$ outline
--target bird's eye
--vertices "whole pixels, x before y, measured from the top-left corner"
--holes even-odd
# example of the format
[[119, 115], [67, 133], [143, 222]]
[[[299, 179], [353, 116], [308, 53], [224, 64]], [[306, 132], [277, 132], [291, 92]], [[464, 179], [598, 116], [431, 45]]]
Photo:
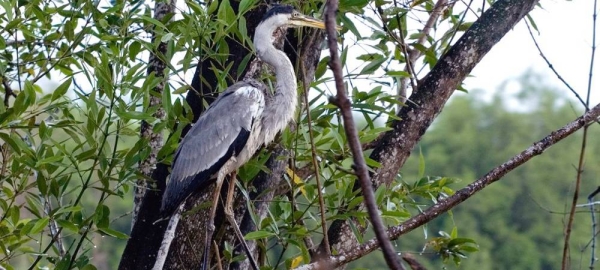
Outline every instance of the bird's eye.
[[292, 15], [292, 17], [298, 17], [300, 15], [299, 12], [293, 12]]

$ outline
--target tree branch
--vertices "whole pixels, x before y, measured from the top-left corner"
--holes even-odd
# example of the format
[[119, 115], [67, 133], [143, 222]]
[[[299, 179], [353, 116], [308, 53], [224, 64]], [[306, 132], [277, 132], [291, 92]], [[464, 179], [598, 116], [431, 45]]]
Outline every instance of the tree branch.
[[9, 100], [11, 96], [15, 97], [16, 99], [16, 94], [15, 94], [13, 89], [10, 86], [10, 84], [6, 76], [2, 75], [0, 75], [0, 79], [2, 82], [2, 86], [3, 84], [5, 92], [4, 101], [4, 105], [7, 109], [9, 106]]
[[[406, 77], [400, 78], [400, 88], [398, 92], [399, 98], [404, 99], [407, 95], [407, 86], [410, 79], [417, 76], [417, 74], [414, 74], [414, 65], [416, 61], [422, 54], [418, 49], [414, 48], [409, 50], [404, 71], [409, 72], [411, 76], [407, 78]], [[421, 34], [416, 43], [421, 45], [425, 43], [425, 41], [434, 25], [437, 20], [442, 13], [443, 8], [448, 4], [448, 0], [438, 0], [435, 5], [430, 15], [421, 32]], [[414, 83], [412, 86], [414, 87]]]
[[[334, 103], [339, 107], [343, 118], [345, 132], [353, 157], [355, 171], [360, 183], [363, 195], [370, 219], [378, 241], [381, 243], [382, 249], [387, 265], [392, 269], [404, 270], [386, 232], [384, 225], [379, 213], [368, 171], [364, 158], [356, 127], [352, 114], [350, 101], [348, 98], [343, 80], [343, 76], [341, 62], [337, 50], [336, 12], [339, 4], [338, 0], [329, 0], [326, 4], [325, 20], [328, 43], [331, 59], [329, 64], [334, 76], [337, 93]], [[330, 250], [327, 245], [324, 250]]]

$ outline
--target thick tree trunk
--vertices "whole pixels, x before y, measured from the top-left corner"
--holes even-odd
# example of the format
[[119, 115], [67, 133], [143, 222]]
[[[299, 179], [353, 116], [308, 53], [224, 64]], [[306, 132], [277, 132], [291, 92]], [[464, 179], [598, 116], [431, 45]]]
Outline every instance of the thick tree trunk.
[[[155, 94], [149, 94], [149, 108], [158, 107], [152, 116], [159, 120], [164, 120], [166, 115], [164, 109], [160, 106], [162, 93], [165, 87], [168, 83], [168, 77], [165, 77], [165, 72], [167, 69], [167, 63], [156, 55], [167, 55], [167, 43], [161, 41], [155, 51], [151, 53], [147, 70], [147, 74], [153, 74], [158, 78], [162, 78], [161, 82], [151, 90]], [[150, 147], [150, 152], [146, 158], [140, 162], [139, 169], [143, 176], [149, 179], [156, 167], [157, 163], [157, 156], [159, 151], [163, 145], [163, 138], [162, 133], [153, 131], [153, 127], [146, 121], [142, 121], [140, 131], [142, 140], [146, 140]], [[132, 228], [137, 219], [140, 208], [148, 186], [147, 179], [139, 179], [134, 188], [134, 208], [132, 214]], [[154, 13], [154, 19], [161, 21], [166, 17], [174, 12], [176, 4], [176, 0], [170, 0], [156, 3]], [[161, 37], [154, 31], [152, 42]]]
[[[156, 223], [168, 172], [168, 166], [160, 163], [152, 175], [155, 189], [149, 190], [140, 205], [138, 220], [135, 224], [120, 263], [119, 269], [152, 269], [168, 222], [164, 220]], [[186, 199], [185, 211], [195, 209], [191, 214], [183, 216], [180, 220], [163, 269], [199, 269], [202, 255], [209, 207], [203, 207], [204, 203], [209, 201], [214, 190], [214, 184]], [[217, 89], [218, 79], [211, 68], [215, 64], [209, 59], [198, 64], [192, 83], [192, 90], [188, 93], [186, 100], [192, 109], [195, 122], [205, 109], [203, 105], [205, 100], [209, 105], [221, 89]], [[317, 31], [304, 31], [309, 37], [301, 45], [295, 35], [288, 35], [285, 50], [294, 64], [299, 57], [305, 67], [305, 72], [297, 72], [300, 80], [306, 80], [310, 85], [320, 56], [320, 47], [324, 36]], [[274, 197], [274, 190], [270, 190], [281, 182], [287, 159], [279, 157], [287, 152], [277, 146], [266, 165], [272, 173], [260, 173], [252, 184], [256, 193], [251, 193], [251, 199], [259, 195], [261, 200]], [[215, 224], [216, 231], [213, 239], [218, 243], [222, 259], [223, 242], [227, 241], [235, 246], [237, 243], [231, 228], [224, 218], [222, 207], [219, 207]], [[246, 204], [239, 191], [236, 196], [235, 211], [237, 217], [244, 217], [238, 221], [244, 234], [256, 229], [245, 208]], [[236, 41], [228, 40], [230, 55], [228, 62], [233, 62], [233, 67], [238, 66], [250, 52]], [[267, 6], [261, 6], [245, 14], [249, 35], [253, 36], [255, 28], [266, 11]], [[255, 203], [256, 214], [260, 219], [266, 216], [268, 203]], [[262, 70], [255, 61], [253, 69], [249, 64], [247, 77], [256, 77]], [[247, 261], [230, 265], [232, 269], [246, 269]], [[231, 72], [229, 78], [241, 78], [234, 67]], [[231, 1], [232, 7], [237, 13], [239, 2]], [[259, 255], [255, 244], [251, 243], [250, 247], [254, 249], [254, 255]], [[185, 127], [181, 137], [185, 136], [190, 127]], [[279, 35], [280, 46], [283, 46], [283, 35]], [[214, 264], [217, 256], [211, 256]], [[231, 80], [228, 85], [234, 84]], [[229, 268], [228, 264], [223, 267]], [[295, 52], [300, 52], [299, 56]]]

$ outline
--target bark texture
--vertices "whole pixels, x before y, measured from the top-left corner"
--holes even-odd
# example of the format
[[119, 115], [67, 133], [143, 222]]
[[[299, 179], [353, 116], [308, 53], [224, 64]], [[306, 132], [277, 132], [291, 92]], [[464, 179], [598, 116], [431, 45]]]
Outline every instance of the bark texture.
[[[147, 179], [151, 179], [152, 174], [156, 167], [157, 161], [157, 156], [164, 143], [162, 134], [153, 131], [153, 124], [146, 121], [142, 121], [141, 126], [141, 139], [147, 141], [150, 147], [150, 152], [148, 156], [140, 162], [139, 170], [145, 178], [138, 180], [134, 189], [134, 207], [132, 215], [132, 228], [136, 221], [139, 210], [148, 185]], [[165, 73], [167, 69], [167, 63], [156, 55], [167, 55], [167, 43], [160, 42], [154, 53], [150, 54], [147, 74], [153, 74], [158, 78], [162, 78], [161, 82], [151, 90], [153, 93], [149, 93], [149, 108], [157, 108], [153, 116], [157, 121], [161, 121], [165, 119], [165, 110], [160, 106], [162, 93], [168, 80]], [[155, 6], [154, 15], [154, 19], [161, 21], [167, 16], [174, 13], [176, 4], [176, 0], [171, 0], [167, 1], [157, 1]], [[153, 43], [159, 37], [155, 31], [152, 38]]]

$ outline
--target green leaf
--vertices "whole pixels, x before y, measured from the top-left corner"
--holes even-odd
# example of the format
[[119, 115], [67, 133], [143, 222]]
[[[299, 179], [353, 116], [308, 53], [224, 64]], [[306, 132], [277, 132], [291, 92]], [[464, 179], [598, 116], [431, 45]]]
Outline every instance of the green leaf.
[[97, 270], [97, 269], [94, 265], [90, 264], [88, 264], [83, 267], [79, 269], [83, 270]]
[[475, 246], [467, 245], [462, 245], [459, 249], [466, 252], [475, 252], [479, 251], [479, 248]]
[[448, 244], [448, 246], [455, 246], [469, 243], [472, 244], [476, 244], [476, 243], [473, 239], [467, 238], [453, 238]]
[[69, 207], [65, 207], [61, 208], [54, 213], [55, 216], [62, 213], [67, 213], [78, 212], [82, 210], [82, 207], [80, 206], [71, 206]]
[[161, 22], [151, 17], [144, 15], [140, 16], [140, 18], [144, 21], [145, 21], [151, 25], [155, 26], [156, 27], [162, 28], [163, 30], [167, 30], [166, 29], [165, 25]]
[[239, 15], [241, 15], [245, 14], [245, 12], [249, 10], [250, 7], [254, 6], [256, 0], [241, 0], [239, 6]]
[[339, 7], [342, 8], [353, 7], [357, 7], [361, 8], [366, 6], [369, 2], [369, 0], [341, 0], [339, 3]]
[[538, 36], [540, 33], [536, 23], [535, 22], [532, 17], [528, 14], [526, 16], [528, 21], [529, 21], [530, 24], [533, 29], [538, 32]]
[[8, 144], [12, 149], [14, 151], [18, 154], [22, 153], [21, 152], [21, 150], [19, 146], [8, 134], [0, 132], [0, 139]]
[[458, 31], [465, 31], [469, 29], [473, 23], [474, 22], [464, 22], [466, 23], [462, 23], [458, 28]]
[[137, 41], [133, 41], [129, 47], [129, 57], [131, 61], [134, 61], [136, 58], [141, 49], [141, 43]]
[[[30, 232], [30, 234], [36, 234], [41, 232], [49, 223], [49, 219], [48, 217], [44, 217], [46, 218], [38, 219], [39, 220], [35, 221], [35, 225], [32, 228]], [[31, 222], [33, 222], [32, 220]]]
[[37, 187], [39, 191], [42, 195], [47, 195], [48, 193], [48, 187], [46, 177], [45, 179], [44, 174], [40, 173], [37, 174], [36, 183]]
[[316, 79], [320, 79], [325, 73], [327, 70], [327, 66], [330, 60], [330, 56], [323, 57], [318, 64], [316, 69], [315, 72], [315, 77]]
[[[251, 39], [250, 38], [248, 35], [247, 30], [247, 23], [245, 17], [240, 17], [238, 20], [238, 28], [241, 39], [245, 42], [246, 42]], [[252, 55], [252, 53], [250, 53], [247, 55]], [[245, 66], [244, 69], [245, 71]], [[239, 72], [238, 73], [239, 75]]]
[[53, 156], [40, 160], [36, 163], [36, 167], [38, 167], [42, 165], [55, 162], [62, 161], [64, 157], [60, 155], [55, 155], [57, 156]]
[[220, 4], [219, 9], [217, 15], [218, 20], [220, 20], [226, 23], [226, 26], [230, 27], [234, 25], [237, 17], [236, 16], [234, 11], [230, 4], [230, 0], [222, 0], [224, 1], [220, 1]]
[[96, 224], [99, 229], [104, 228], [108, 228], [109, 224], [110, 209], [105, 205], [99, 205], [96, 209], [94, 216], [94, 220]]
[[208, 9], [208, 14], [213, 14], [217, 9], [219, 5], [219, 1], [211, 1], [211, 3]]
[[360, 74], [370, 74], [374, 73], [374, 71], [380, 68], [382, 64], [386, 61], [386, 58], [381, 55], [376, 54], [376, 58], [372, 59], [361, 71]]
[[455, 226], [454, 226], [451, 232], [450, 237], [454, 239], [456, 239], [458, 236], [458, 228]]
[[65, 95], [71, 85], [72, 79], [73, 78], [69, 78], [66, 80], [60, 85], [56, 88], [52, 94], [51, 102], [52, 101], [54, 101], [61, 97]]
[[180, 94], [184, 94], [187, 93], [188, 90], [191, 89], [190, 85], [182, 85], [182, 86], [178, 88], [174, 91], [173, 90], [172, 94], [176, 94], [176, 95]]
[[66, 229], [74, 233], [78, 233], [79, 231], [79, 227], [73, 223], [67, 220], [61, 219], [56, 219], [57, 224], [62, 228]]
[[10, 208], [9, 215], [11, 219], [12, 224], [15, 226], [18, 224], [20, 217], [20, 210], [18, 206], [14, 206]]
[[409, 78], [411, 74], [405, 71], [388, 71], [387, 70], [386, 75], [391, 76], [397, 76], [405, 78]]
[[[10, 30], [21, 24], [21, 23], [23, 20], [23, 18], [16, 18], [13, 20], [9, 19], [9, 23], [4, 27], [4, 30]], [[9, 9], [12, 10], [12, 8]]]
[[114, 237], [118, 239], [127, 239], [130, 237], [126, 234], [106, 227], [103, 228], [98, 228], [99, 231], [107, 235]]
[[164, 34], [161, 38], [161, 42], [165, 43], [169, 41], [173, 38], [174, 34], [172, 33], [168, 33]]
[[242, 60], [239, 65], [236, 71], [239, 77], [240, 76], [241, 76], [246, 68], [248, 63], [252, 58], [253, 57], [253, 53], [248, 53]]
[[271, 232], [265, 231], [255, 231], [247, 234], [244, 238], [247, 240], [254, 240], [261, 239], [273, 236], [275, 236], [275, 234]]

